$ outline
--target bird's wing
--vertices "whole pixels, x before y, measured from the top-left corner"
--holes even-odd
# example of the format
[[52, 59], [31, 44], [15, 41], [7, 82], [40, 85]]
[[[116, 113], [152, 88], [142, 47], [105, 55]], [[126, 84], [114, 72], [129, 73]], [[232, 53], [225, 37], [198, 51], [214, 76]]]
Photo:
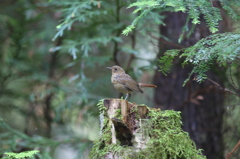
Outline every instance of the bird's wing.
[[143, 93], [143, 92], [139, 87], [138, 83], [127, 74], [121, 74], [117, 76], [116, 75], [116, 80], [120, 83], [124, 85], [124, 87], [125, 87], [133, 91], [139, 92]]

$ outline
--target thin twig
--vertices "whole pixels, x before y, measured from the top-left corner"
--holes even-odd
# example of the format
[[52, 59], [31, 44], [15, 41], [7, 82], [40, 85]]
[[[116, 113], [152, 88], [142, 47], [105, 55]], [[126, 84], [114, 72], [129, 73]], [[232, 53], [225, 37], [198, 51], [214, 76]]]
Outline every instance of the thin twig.
[[180, 45], [176, 44], [166, 40], [165, 39], [161, 37], [159, 38], [151, 34], [147, 34], [152, 38], [158, 40], [162, 42], [167, 45], [175, 47], [179, 49], [183, 49], [184, 47]]
[[[119, 60], [118, 62], [117, 55], [119, 50], [118, 46], [118, 42], [116, 41], [114, 41], [113, 57], [113, 59], [116, 65], [120, 65]], [[115, 16], [116, 20], [116, 23], [119, 24], [120, 22], [120, 9], [121, 11], [120, 1], [118, 0], [116, 0], [116, 9], [115, 7], [116, 11], [116, 18]], [[119, 37], [121, 33], [121, 29], [118, 29], [116, 35], [116, 37]]]
[[[131, 36], [131, 43], [132, 41], [131, 45], [131, 49], [133, 49], [134, 51], [136, 43], [135, 31], [133, 31], [133, 34]], [[133, 55], [132, 53], [126, 67], [127, 71], [129, 69], [131, 64], [135, 57], [134, 53]]]
[[226, 157], [225, 158], [225, 159], [229, 159], [230, 157], [233, 153], [233, 152], [237, 150], [240, 145], [240, 139], [238, 142], [230, 153], [228, 153]]
[[230, 66], [230, 79], [235, 90], [239, 90], [238, 89], [234, 81], [233, 82], [232, 74], [232, 70]]
[[209, 78], [207, 78], [208, 80], [217, 86], [221, 89], [225, 91], [226, 92], [231, 93], [229, 94], [233, 94], [239, 97], [240, 97], [240, 94], [234, 92], [228, 89], [221, 86], [221, 85], [214, 81]]

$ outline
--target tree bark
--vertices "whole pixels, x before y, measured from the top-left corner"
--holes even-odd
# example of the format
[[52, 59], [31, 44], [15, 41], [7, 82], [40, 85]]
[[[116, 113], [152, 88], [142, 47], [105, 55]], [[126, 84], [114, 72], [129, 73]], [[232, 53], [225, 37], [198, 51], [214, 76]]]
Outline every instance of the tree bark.
[[[156, 105], [162, 109], [173, 109], [182, 111], [183, 125], [183, 129], [189, 133], [192, 140], [194, 140], [198, 148], [203, 149], [203, 154], [212, 159], [220, 159], [224, 158], [224, 152], [223, 137], [221, 132], [222, 130], [224, 95], [221, 90], [220, 90], [210, 82], [206, 81], [200, 84], [194, 81], [189, 81], [184, 88], [181, 86], [191, 71], [191, 67], [182, 68], [180, 59], [176, 59], [172, 68], [171, 73], [165, 76], [157, 70], [154, 79], [154, 83], [158, 86], [156, 90], [154, 100], [155, 98]], [[178, 39], [182, 32], [182, 29], [186, 22], [187, 16], [185, 13], [177, 12], [178, 13], [167, 12], [163, 14], [166, 16], [164, 23], [167, 25], [159, 27], [161, 34], [171, 40], [171, 42], [161, 39], [159, 41], [159, 58], [166, 50], [173, 49], [179, 49], [191, 46], [201, 39], [211, 34], [202, 20], [201, 24], [196, 26], [192, 35], [188, 38], [184, 37], [183, 41], [179, 45]], [[208, 77], [217, 82], [223, 85], [223, 79], [216, 75], [216, 71], [208, 71]], [[187, 24], [190, 28], [191, 23]]]

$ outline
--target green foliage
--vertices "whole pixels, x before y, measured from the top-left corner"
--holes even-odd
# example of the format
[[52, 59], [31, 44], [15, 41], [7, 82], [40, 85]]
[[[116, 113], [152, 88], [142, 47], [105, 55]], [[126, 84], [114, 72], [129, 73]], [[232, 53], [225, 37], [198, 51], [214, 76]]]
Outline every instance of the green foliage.
[[[74, 70], [72, 77], [68, 79], [72, 86], [74, 86], [72, 90], [65, 94], [70, 99], [68, 103], [73, 105], [80, 102], [82, 107], [84, 107], [86, 103], [91, 102], [95, 104], [97, 100], [102, 99], [102, 93], [98, 90], [105, 86], [108, 81], [102, 78], [97, 79], [101, 71], [96, 71], [96, 68], [105, 69], [105, 68], [100, 68], [111, 60], [112, 56], [112, 52], [110, 44], [114, 42], [119, 43], [122, 41], [120, 36], [116, 34], [123, 27], [123, 23], [117, 21], [117, 17], [121, 18], [118, 12], [115, 10], [117, 6], [121, 9], [126, 3], [121, 1], [118, 5], [115, 1], [90, 1], [86, 0], [80, 1], [74, 0], [76, 1], [52, 1], [52, 5], [61, 8], [61, 21], [59, 25], [57, 25], [57, 32], [52, 41], [63, 39], [60, 46], [52, 47], [53, 51], [58, 51], [65, 56], [70, 53], [74, 61], [71, 60], [66, 67]], [[90, 74], [94, 71], [94, 75]]]
[[[147, 114], [148, 118], [143, 120], [147, 122], [147, 125], [141, 128], [150, 136], [150, 140], [148, 141], [145, 149], [142, 149], [137, 152], [135, 152], [132, 146], [120, 146], [120, 144], [111, 144], [111, 128], [102, 100], [97, 104], [102, 114], [104, 112], [104, 122], [100, 136], [96, 141], [95, 139], [94, 145], [91, 151], [90, 158], [103, 158], [109, 152], [113, 152], [120, 155], [126, 159], [134, 158], [141, 159], [145, 159], [146, 157], [150, 159], [163, 158], [167, 158], [171, 159], [180, 158], [190, 159], [194, 158], [201, 159], [205, 159], [206, 157], [202, 155], [201, 150], [197, 150], [194, 142], [190, 138], [187, 132], [184, 132], [181, 127], [182, 125], [180, 114], [180, 112], [169, 110], [162, 111], [159, 109], [149, 109], [149, 113]], [[137, 111], [136, 106], [134, 106], [130, 111], [132, 112]], [[140, 118], [136, 120], [141, 120]]]
[[[214, 6], [212, 2], [213, 1], [205, 0], [193, 0], [189, 1], [181, 0], [137, 0], [139, 1], [133, 3], [129, 5], [129, 9], [131, 7], [135, 7], [137, 8], [133, 11], [134, 15], [135, 13], [139, 13], [139, 16], [133, 21], [131, 25], [126, 28], [122, 33], [122, 34], [127, 35], [134, 29], [138, 21], [145, 17], [146, 15], [154, 10], [162, 11], [167, 10], [178, 12], [180, 11], [188, 13], [190, 19], [192, 19], [192, 23], [195, 24], [199, 24], [200, 22], [200, 15], [203, 14], [209, 28], [212, 33], [214, 33], [218, 31], [218, 21], [222, 20], [221, 16], [220, 9]], [[237, 12], [232, 6], [240, 6], [240, 2], [239, 1], [235, 1], [221, 0], [221, 4], [224, 9], [230, 14], [232, 18], [236, 20], [239, 19]]]
[[[121, 25], [114, 25], [110, 24], [114, 22], [114, 20], [109, 13], [114, 12], [114, 9], [109, 9], [104, 8], [108, 5], [112, 5], [105, 2], [83, 0], [85, 1], [73, 1], [69, 2], [63, 1], [60, 3], [54, 1], [54, 5], [62, 7], [63, 17], [62, 23], [57, 26], [57, 32], [54, 37], [53, 40], [63, 36], [65, 31], [66, 36], [64, 36], [64, 44], [58, 48], [64, 51], [68, 51], [72, 56], [75, 61], [77, 58], [77, 54], [80, 54], [80, 57], [87, 58], [92, 51], [93, 45], [97, 46], [104, 45], [112, 41], [116, 41], [120, 42], [121, 38], [112, 34], [113, 32], [121, 27]], [[80, 31], [80, 34], [72, 37], [69, 39], [67, 32], [71, 33], [72, 32], [77, 32]], [[105, 22], [105, 24], [102, 23]]]
[[30, 158], [34, 157], [35, 154], [39, 153], [39, 150], [34, 150], [30, 151], [27, 151], [19, 153], [7, 152], [3, 154], [8, 155], [5, 157], [2, 158], [4, 159], [21, 159], [28, 158], [32, 157]]
[[162, 65], [159, 65], [160, 71], [165, 75], [170, 72], [172, 64], [173, 64], [173, 60], [177, 55], [178, 57], [179, 51], [177, 50], [170, 50], [164, 54], [166, 55], [164, 56], [162, 56], [159, 61], [159, 63]]
[[[55, 147], [62, 142], [55, 141], [47, 138], [46, 138], [39, 136], [37, 136], [31, 137], [11, 127], [1, 118], [0, 119], [0, 128], [1, 130], [5, 130], [6, 132], [0, 134], [1, 146], [0, 155], [5, 154], [6, 154], [9, 156], [5, 158], [13, 157], [18, 158], [23, 158], [28, 156], [32, 156], [35, 154], [37, 154], [39, 158], [46, 158], [46, 156], [50, 157], [49, 152], [50, 151], [46, 149], [51, 149], [51, 147]], [[32, 148], [37, 147], [42, 151], [45, 153], [39, 153], [41, 152], [37, 150], [24, 152], [20, 153], [14, 153], [9, 151], [17, 151], [20, 147], [19, 147], [21, 144], [21, 148], [22, 147], [31, 149]]]
[[[233, 66], [234, 67], [239, 67], [240, 51], [240, 34], [232, 33], [223, 33], [221, 34], [215, 34], [203, 39], [202, 39], [193, 46], [180, 50], [170, 50], [165, 53], [165, 55], [158, 61], [161, 63], [160, 67], [160, 71], [161, 71], [165, 74], [169, 72], [171, 68], [172, 62], [174, 57], [178, 57], [184, 58], [183, 66], [187, 64], [192, 64], [194, 67], [192, 71], [189, 76], [190, 77], [193, 73], [197, 73], [196, 80], [196, 81], [201, 82], [205, 79], [207, 78], [206, 73], [210, 68], [210, 67], [215, 61], [219, 66], [223, 66], [225, 67], [229, 65]], [[183, 83], [185, 84], [189, 79], [189, 78]]]
[[[60, 38], [53, 42], [52, 41], [55, 31], [55, 27], [58, 23], [60, 13], [54, 4], [47, 1], [29, 1], [19, 0], [17, 1], [4, 1], [1, 6], [0, 21], [2, 25], [0, 27], [0, 38], [1, 42], [0, 49], [0, 64], [1, 62], [0, 76], [0, 157], [6, 152], [20, 152], [26, 150], [40, 149], [40, 152], [35, 155], [39, 158], [48, 159], [52, 158], [55, 150], [63, 145], [67, 144], [74, 148], [78, 149], [79, 157], [92, 144], [91, 138], [94, 138], [94, 129], [98, 130], [98, 123], [94, 121], [94, 115], [98, 113], [93, 108], [90, 102], [84, 111], [83, 115], [79, 114], [84, 106], [90, 95], [92, 99], [101, 97], [91, 95], [84, 88], [80, 89], [82, 84], [84, 86], [89, 79], [85, 77], [83, 71], [79, 71], [79, 64], [77, 67], [73, 64], [71, 56], [67, 54], [63, 54], [59, 50], [60, 44], [64, 41]], [[102, 57], [101, 61], [93, 60], [95, 62], [107, 61], [109, 58]], [[89, 123], [95, 126], [89, 128]], [[77, 82], [73, 78], [82, 80]], [[73, 76], [78, 73], [82, 76]], [[76, 130], [81, 126], [81, 131]], [[59, 136], [64, 134], [65, 138]], [[92, 133], [86, 133], [87, 131]]]

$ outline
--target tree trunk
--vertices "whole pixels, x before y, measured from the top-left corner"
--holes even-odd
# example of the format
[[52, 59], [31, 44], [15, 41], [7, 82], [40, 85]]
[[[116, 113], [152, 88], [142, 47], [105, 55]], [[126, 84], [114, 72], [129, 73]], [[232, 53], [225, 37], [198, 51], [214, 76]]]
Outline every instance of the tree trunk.
[[[207, 156], [210, 159], [220, 159], [224, 158], [224, 149], [222, 132], [222, 127], [224, 99], [224, 95], [218, 88], [208, 81], [205, 81], [200, 84], [194, 81], [189, 81], [185, 87], [181, 87], [191, 70], [190, 66], [182, 68], [180, 59], [176, 59], [174, 63], [171, 73], [165, 76], [157, 70], [154, 79], [154, 83], [158, 86], [155, 93], [155, 99], [156, 105], [162, 109], [173, 109], [182, 111], [183, 125], [183, 129], [189, 132], [190, 136], [195, 142], [198, 148], [203, 149], [203, 154]], [[204, 22], [196, 26], [192, 35], [188, 38], [184, 38], [180, 45], [178, 39], [182, 32], [182, 29], [186, 22], [187, 16], [186, 14], [179, 12], [178, 13], [166, 12], [165, 26], [161, 26], [160, 29], [161, 34], [171, 40], [171, 42], [167, 42], [166, 40], [160, 39], [159, 44], [160, 49], [159, 58], [166, 50], [173, 49], [179, 49], [190, 46], [194, 44], [201, 39], [211, 34], [210, 33]], [[210, 71], [212, 72], [208, 72], [208, 77], [217, 82], [223, 84], [222, 78], [221, 80], [219, 76], [216, 76], [216, 72]], [[188, 23], [189, 27], [192, 24]]]
[[138, 105], [122, 99], [106, 99], [99, 102], [98, 106], [100, 111], [100, 124], [101, 122], [100, 138], [95, 141], [89, 158], [120, 159], [130, 158], [133, 159], [154, 159], [158, 158], [165, 159], [170, 158], [183, 159], [190, 158], [205, 159], [205, 156], [202, 155], [201, 151], [197, 150], [193, 142], [189, 137], [187, 133], [182, 130], [181, 125], [182, 121], [179, 112], [170, 110], [162, 111], [159, 109], [150, 108], [144, 105]]

